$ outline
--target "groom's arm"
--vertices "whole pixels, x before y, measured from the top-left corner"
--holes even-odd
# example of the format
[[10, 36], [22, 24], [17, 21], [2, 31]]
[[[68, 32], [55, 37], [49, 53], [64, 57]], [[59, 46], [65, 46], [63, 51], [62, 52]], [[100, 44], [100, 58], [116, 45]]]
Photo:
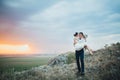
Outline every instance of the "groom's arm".
[[76, 38], [75, 40], [74, 38], [74, 44], [73, 42], [74, 46], [77, 42]]

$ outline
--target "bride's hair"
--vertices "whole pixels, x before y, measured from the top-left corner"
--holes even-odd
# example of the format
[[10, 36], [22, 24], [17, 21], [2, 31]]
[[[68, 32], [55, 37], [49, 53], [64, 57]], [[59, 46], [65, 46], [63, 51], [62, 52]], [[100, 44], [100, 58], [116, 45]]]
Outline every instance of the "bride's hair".
[[77, 36], [78, 34], [78, 32], [75, 32], [74, 36]]

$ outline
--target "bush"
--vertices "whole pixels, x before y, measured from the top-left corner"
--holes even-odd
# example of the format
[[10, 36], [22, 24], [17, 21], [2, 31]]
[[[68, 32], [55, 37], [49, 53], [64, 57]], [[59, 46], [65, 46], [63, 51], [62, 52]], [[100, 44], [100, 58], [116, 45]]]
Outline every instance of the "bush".
[[71, 64], [71, 63], [75, 62], [75, 53], [74, 52], [70, 52], [67, 57], [68, 57], [67, 62], [67, 64]]

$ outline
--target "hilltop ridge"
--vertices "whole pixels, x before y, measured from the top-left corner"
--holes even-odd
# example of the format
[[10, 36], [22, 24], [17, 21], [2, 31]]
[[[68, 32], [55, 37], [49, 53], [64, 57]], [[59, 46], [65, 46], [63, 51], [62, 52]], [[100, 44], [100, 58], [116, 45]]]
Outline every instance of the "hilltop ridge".
[[119, 43], [111, 44], [111, 46], [105, 45], [105, 47], [94, 52], [94, 55], [92, 56], [88, 54], [85, 55], [85, 76], [79, 76], [75, 74], [77, 71], [77, 69], [75, 61], [75, 56], [74, 52], [69, 52], [62, 54], [59, 55], [50, 60], [47, 65], [39, 66], [40, 67], [35, 67], [29, 70], [20, 72], [15, 72], [15, 74], [9, 77], [9, 79], [5, 75], [1, 77], [1, 80], [32, 80], [119, 80], [120, 78], [120, 43], [118, 42]]

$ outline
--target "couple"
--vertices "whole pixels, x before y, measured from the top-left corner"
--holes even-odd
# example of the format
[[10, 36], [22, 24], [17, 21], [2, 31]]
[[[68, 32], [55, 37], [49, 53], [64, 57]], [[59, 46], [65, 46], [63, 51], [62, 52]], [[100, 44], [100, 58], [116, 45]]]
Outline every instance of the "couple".
[[[81, 75], [84, 75], [84, 50], [86, 50], [87, 49], [91, 55], [93, 55], [92, 51], [88, 46], [86, 43], [86, 41], [87, 35], [84, 35], [83, 32], [78, 33], [77, 31], [74, 35], [74, 42], [75, 52], [77, 67], [78, 69], [78, 73], [81, 73]], [[81, 68], [80, 65], [79, 58], [81, 62]]]

